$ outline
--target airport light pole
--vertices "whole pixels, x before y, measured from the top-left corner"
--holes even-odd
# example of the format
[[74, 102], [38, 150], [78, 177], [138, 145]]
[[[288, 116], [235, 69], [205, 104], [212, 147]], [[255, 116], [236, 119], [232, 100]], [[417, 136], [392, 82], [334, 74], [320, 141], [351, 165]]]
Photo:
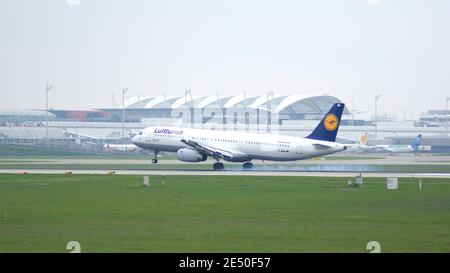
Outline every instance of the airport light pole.
[[189, 109], [189, 114], [191, 115], [189, 119], [191, 124], [190, 127], [193, 128], [193, 120], [191, 119], [192, 117], [191, 110], [188, 105], [188, 95], [190, 96], [190, 100], [189, 102], [192, 103], [192, 91], [189, 89], [185, 89], [185, 93], [184, 97], [185, 103], [184, 102], [185, 108], [185, 112], [183, 115], [184, 125], [182, 126], [186, 126], [187, 120], [188, 111]]
[[183, 121], [184, 125], [185, 126], [186, 126], [187, 118], [187, 113], [188, 109], [187, 102], [187, 97], [188, 91], [185, 87], [184, 101], [185, 109], [183, 116], [184, 122]]
[[448, 112], [448, 102], [450, 101], [450, 97], [446, 97], [446, 116], [445, 114], [446, 118], [446, 136], [448, 136], [448, 121], [449, 117]]
[[49, 121], [48, 112], [48, 96], [50, 89], [54, 86], [52, 86], [48, 84], [46, 86], [46, 128], [45, 143], [47, 143], [48, 137], [48, 119]]
[[377, 134], [378, 126], [377, 122], [378, 124], [378, 111], [377, 106], [379, 98], [380, 100], [381, 95], [376, 95], [375, 98], [375, 118], [374, 116], [375, 122], [375, 145], [377, 140]]
[[122, 91], [122, 141], [123, 143], [125, 132], [125, 128], [124, 124], [125, 120], [125, 108], [124, 101], [125, 93], [130, 89], [128, 88], [123, 88]]
[[[272, 100], [274, 99], [274, 95], [273, 91], [271, 91], [266, 94], [266, 106], [267, 118], [266, 133], [272, 132], [271, 131], [271, 117], [272, 119], [271, 110], [271, 105], [269, 105], [269, 98], [270, 96]], [[258, 127], [259, 129], [259, 126]]]

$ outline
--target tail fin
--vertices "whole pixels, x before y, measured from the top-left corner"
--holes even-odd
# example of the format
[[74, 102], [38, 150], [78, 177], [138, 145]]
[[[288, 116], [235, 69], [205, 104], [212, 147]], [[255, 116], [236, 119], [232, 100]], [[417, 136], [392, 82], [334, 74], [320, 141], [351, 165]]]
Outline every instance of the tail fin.
[[327, 141], [334, 142], [336, 139], [336, 137], [340, 123], [342, 114], [346, 104], [340, 103], [335, 103], [329, 111], [324, 117], [311, 134], [305, 138], [311, 139]]
[[412, 141], [411, 146], [411, 148], [412, 146], [414, 150], [418, 150], [419, 147], [421, 143], [422, 135], [420, 134]]
[[360, 145], [362, 145], [366, 146], [368, 141], [368, 134], [366, 131], [365, 134], [361, 135], [360, 138]]

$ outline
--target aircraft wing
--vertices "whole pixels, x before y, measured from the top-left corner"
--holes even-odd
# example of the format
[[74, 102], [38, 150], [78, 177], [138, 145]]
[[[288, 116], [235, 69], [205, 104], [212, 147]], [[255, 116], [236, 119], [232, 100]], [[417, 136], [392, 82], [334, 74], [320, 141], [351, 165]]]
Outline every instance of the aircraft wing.
[[204, 152], [215, 157], [223, 158], [226, 160], [233, 161], [233, 159], [241, 158], [245, 158], [248, 156], [242, 152], [219, 148], [204, 144], [199, 143], [195, 141], [182, 139], [180, 141], [193, 148], [198, 151]]

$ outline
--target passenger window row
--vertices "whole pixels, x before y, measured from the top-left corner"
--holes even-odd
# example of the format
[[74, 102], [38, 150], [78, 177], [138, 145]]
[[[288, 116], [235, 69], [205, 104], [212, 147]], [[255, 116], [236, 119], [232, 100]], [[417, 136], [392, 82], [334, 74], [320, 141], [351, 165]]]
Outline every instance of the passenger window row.
[[[231, 143], [238, 143], [238, 141], [237, 140], [223, 139], [214, 138], [196, 137], [186, 137], [187, 139], [191, 139], [195, 141], [217, 141]], [[245, 142], [246, 144], [259, 145], [274, 146], [281, 147], [288, 147], [291, 145], [287, 144], [276, 143], [260, 142], [247, 141]], [[159, 134], [154, 135], [157, 137], [174, 138], [180, 139], [183, 138], [181, 135], [177, 135]]]

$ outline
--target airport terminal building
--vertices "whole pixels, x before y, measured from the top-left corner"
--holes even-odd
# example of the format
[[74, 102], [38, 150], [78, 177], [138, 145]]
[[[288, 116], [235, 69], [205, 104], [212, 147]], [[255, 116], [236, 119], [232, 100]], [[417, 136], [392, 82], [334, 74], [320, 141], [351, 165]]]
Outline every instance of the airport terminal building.
[[[294, 94], [288, 95], [265, 94], [252, 96], [243, 94], [231, 96], [193, 96], [186, 92], [186, 95], [175, 97], [164, 96], [144, 97], [138, 96], [127, 99], [124, 103], [124, 107], [101, 108], [86, 110], [51, 110], [47, 113], [43, 110], [8, 110], [0, 111], [0, 143], [14, 142], [27, 143], [39, 143], [44, 139], [53, 140], [59, 143], [73, 143], [81, 145], [88, 143], [94, 145], [108, 143], [129, 143], [132, 135], [149, 126], [171, 126], [223, 130], [230, 130], [260, 133], [269, 133], [296, 136], [305, 136], [309, 134], [334, 103], [343, 102], [338, 98], [327, 94], [315, 95]], [[337, 140], [342, 143], [356, 143], [362, 135], [368, 133], [369, 145], [378, 144], [407, 144], [419, 134], [423, 135], [425, 143], [430, 143], [433, 152], [450, 152], [450, 138], [446, 137], [446, 124], [442, 119], [448, 117], [440, 111], [430, 111], [418, 121], [380, 121], [354, 119], [350, 110], [345, 107]], [[49, 121], [46, 127], [47, 116]], [[433, 123], [429, 120], [438, 121]]]
[[[167, 97], [163, 96], [155, 97], [135, 97], [128, 99], [125, 103], [125, 121], [139, 123], [143, 122], [150, 123], [154, 121], [163, 122], [173, 122], [177, 119], [182, 119], [185, 123], [206, 124], [212, 122], [222, 124], [263, 124], [267, 123], [267, 116], [276, 117], [271, 123], [281, 124], [285, 121], [294, 120], [314, 120], [321, 119], [325, 113], [329, 110], [331, 105], [335, 103], [341, 102], [337, 97], [326, 95], [290, 95], [254, 96], [239, 95], [226, 97], [212, 96], [197, 96]], [[119, 108], [100, 109], [107, 112], [112, 121], [121, 121], [123, 109]], [[344, 114], [349, 114], [348, 108]]]

